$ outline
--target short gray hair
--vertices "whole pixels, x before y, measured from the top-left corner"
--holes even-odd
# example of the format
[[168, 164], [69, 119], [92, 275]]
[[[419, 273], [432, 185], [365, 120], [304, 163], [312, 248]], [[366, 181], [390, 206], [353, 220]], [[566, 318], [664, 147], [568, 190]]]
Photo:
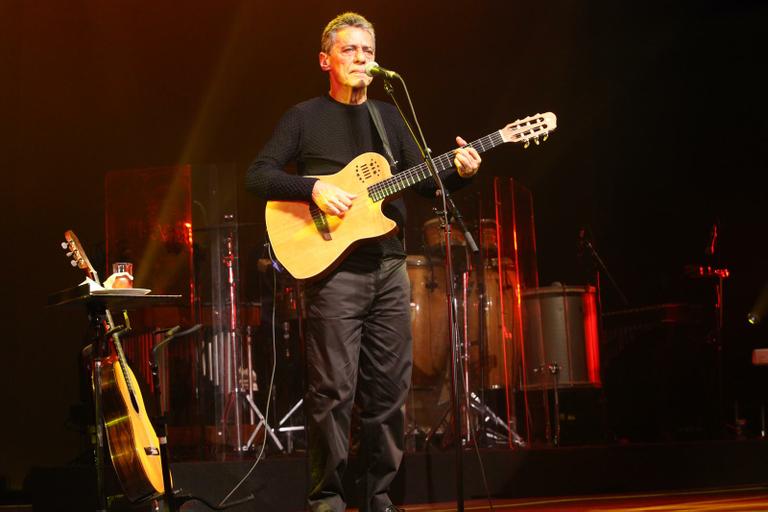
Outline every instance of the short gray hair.
[[329, 54], [334, 42], [336, 33], [340, 30], [347, 27], [357, 27], [370, 33], [375, 47], [375, 32], [372, 24], [366, 18], [359, 14], [349, 11], [338, 15], [328, 23], [323, 31], [321, 38], [321, 51]]

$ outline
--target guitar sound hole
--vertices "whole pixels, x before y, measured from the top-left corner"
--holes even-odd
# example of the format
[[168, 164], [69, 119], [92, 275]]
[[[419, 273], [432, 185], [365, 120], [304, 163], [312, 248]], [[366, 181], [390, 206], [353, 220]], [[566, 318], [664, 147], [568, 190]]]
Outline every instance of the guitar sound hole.
[[375, 160], [371, 160], [370, 163], [366, 163], [360, 164], [356, 167], [356, 176], [360, 182], [364, 183], [372, 178], [377, 177], [381, 175], [381, 168]]

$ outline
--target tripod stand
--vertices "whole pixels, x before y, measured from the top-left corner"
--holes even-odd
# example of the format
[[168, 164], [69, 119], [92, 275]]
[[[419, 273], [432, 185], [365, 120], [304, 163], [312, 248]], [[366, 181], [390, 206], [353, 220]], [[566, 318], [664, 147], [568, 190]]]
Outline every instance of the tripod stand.
[[[294, 349], [292, 342], [295, 339], [293, 333], [297, 331], [301, 340], [301, 318], [297, 283], [290, 281], [284, 281], [284, 277], [277, 274], [283, 269], [272, 257], [259, 259], [259, 272], [265, 275], [264, 281], [272, 283], [267, 290], [262, 290], [262, 305], [271, 304], [271, 313], [262, 323], [270, 333], [265, 335], [272, 339], [271, 357], [273, 362], [266, 408], [271, 408], [277, 418], [277, 399], [273, 394], [275, 390], [275, 375], [278, 366], [279, 354], [285, 360], [279, 365], [281, 369], [289, 371], [288, 379], [277, 379], [282, 382], [295, 379], [295, 372], [290, 372], [294, 358], [299, 351]], [[270, 427], [264, 415], [258, 409], [252, 396], [246, 397], [252, 413], [259, 417], [259, 422], [244, 446], [243, 451], [251, 448], [262, 426], [278, 450], [289, 453], [293, 451], [293, 432], [304, 430], [304, 425], [294, 426], [287, 423], [303, 404], [303, 399], [299, 399], [280, 420], [275, 428]], [[252, 332], [251, 328], [247, 326], [246, 333], [249, 347], [251, 346]], [[282, 444], [276, 433], [286, 433], [286, 447]], [[282, 336], [278, 337], [276, 330], [278, 324], [282, 329]], [[291, 329], [294, 319], [298, 325], [297, 329]], [[264, 247], [269, 252], [269, 242]], [[270, 278], [265, 279], [269, 270]], [[278, 391], [283, 386], [277, 385]]]
[[[246, 367], [242, 368], [241, 340], [238, 310], [237, 260], [234, 233], [230, 231], [224, 241], [225, 251], [221, 260], [226, 269], [226, 281], [227, 299], [221, 302], [228, 306], [226, 330], [221, 333], [223, 374], [222, 383], [228, 396], [221, 417], [221, 436], [225, 444], [228, 436], [228, 422], [230, 415], [234, 415], [235, 439], [235, 451], [245, 451], [249, 449], [258, 432], [263, 424], [279, 449], [283, 451], [282, 445], [274, 434], [265, 417], [254, 401], [253, 394], [255, 388], [254, 373], [252, 363], [252, 340], [250, 327], [247, 328], [246, 343]], [[247, 443], [243, 444], [242, 435], [241, 398], [250, 409], [250, 419], [253, 424], [255, 416], [259, 418], [259, 422]], [[242, 392], [242, 369], [247, 373], [247, 392]]]

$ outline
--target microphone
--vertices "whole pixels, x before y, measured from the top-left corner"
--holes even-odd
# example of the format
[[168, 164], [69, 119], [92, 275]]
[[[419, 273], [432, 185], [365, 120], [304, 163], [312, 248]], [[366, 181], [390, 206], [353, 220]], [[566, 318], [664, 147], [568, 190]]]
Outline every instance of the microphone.
[[370, 76], [381, 76], [387, 79], [400, 78], [399, 74], [393, 71], [380, 67], [378, 63], [374, 61], [368, 61], [365, 66], [365, 73]]

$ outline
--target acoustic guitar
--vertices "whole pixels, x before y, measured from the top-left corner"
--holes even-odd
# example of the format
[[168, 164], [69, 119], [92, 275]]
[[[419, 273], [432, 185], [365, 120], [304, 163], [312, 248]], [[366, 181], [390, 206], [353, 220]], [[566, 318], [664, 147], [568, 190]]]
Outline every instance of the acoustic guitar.
[[[357, 196], [343, 217], [325, 214], [313, 202], [295, 201], [267, 201], [265, 216], [267, 232], [276, 257], [295, 279], [306, 279], [317, 276], [333, 267], [360, 241], [384, 236], [396, 229], [396, 223], [382, 213], [382, 205], [405, 189], [432, 177], [427, 166], [423, 163], [393, 175], [386, 159], [377, 153], [369, 152], [356, 157], [340, 171], [334, 174], [314, 177], [337, 186]], [[556, 116], [550, 112], [527, 117], [509, 124], [503, 128], [468, 144], [481, 153], [508, 142], [523, 143], [526, 148], [532, 140], [537, 144], [556, 128]], [[449, 151], [433, 159], [438, 173], [442, 173], [453, 166], [454, 151]]]
[[[126, 362], [119, 334], [114, 332], [111, 337], [116, 353], [104, 359], [101, 368], [101, 388], [103, 416], [111, 460], [126, 497], [133, 502], [164, 492], [159, 441], [154, 429], [147, 415], [142, 396], [134, 374]], [[91, 264], [76, 235], [70, 230], [65, 233], [65, 246], [69, 251], [72, 265], [84, 270], [89, 278], [100, 284], [97, 273]], [[111, 330], [115, 328], [111, 313], [107, 308], [106, 315], [107, 329]]]

